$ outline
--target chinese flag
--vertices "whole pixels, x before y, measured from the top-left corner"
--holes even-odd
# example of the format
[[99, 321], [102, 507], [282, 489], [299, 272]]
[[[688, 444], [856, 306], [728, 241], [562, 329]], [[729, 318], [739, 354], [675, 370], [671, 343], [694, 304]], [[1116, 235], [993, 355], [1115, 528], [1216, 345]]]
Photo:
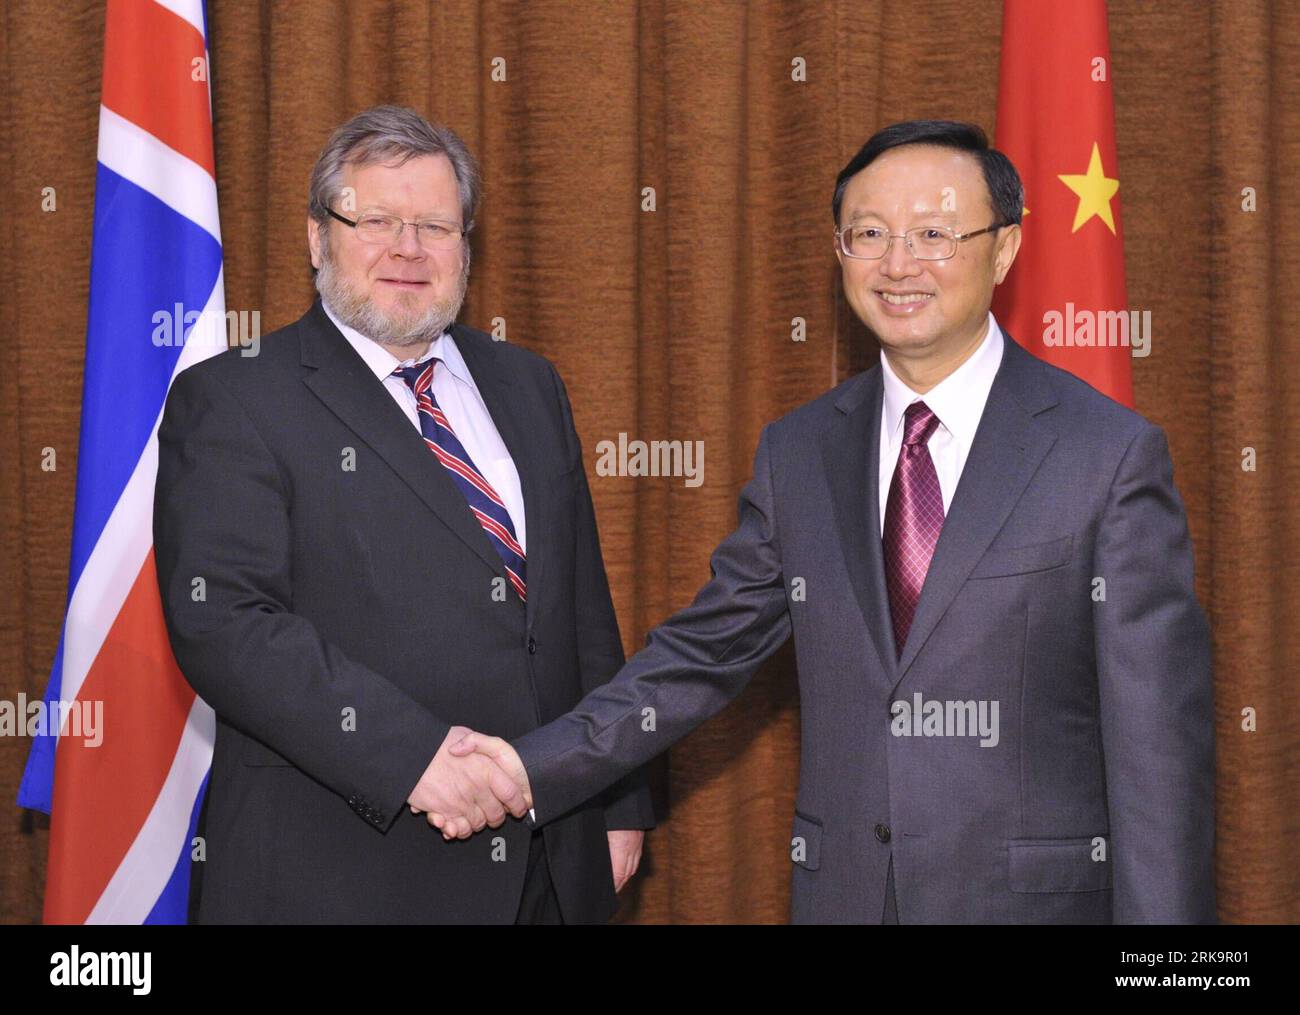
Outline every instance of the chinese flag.
[[994, 298], [994, 316], [1021, 344], [1040, 357], [1075, 374], [1115, 400], [1132, 407], [1131, 326], [1140, 322], [1127, 307], [1106, 5], [1104, 0], [1004, 0], [996, 143], [1020, 171], [1026, 194], [1022, 244], [1016, 261]]

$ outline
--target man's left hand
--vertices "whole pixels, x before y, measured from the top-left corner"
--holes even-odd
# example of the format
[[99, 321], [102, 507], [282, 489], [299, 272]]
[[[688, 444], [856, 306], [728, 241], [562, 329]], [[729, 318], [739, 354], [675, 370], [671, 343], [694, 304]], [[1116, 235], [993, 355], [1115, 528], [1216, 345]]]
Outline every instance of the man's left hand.
[[611, 866], [613, 870], [615, 891], [619, 892], [637, 871], [641, 857], [644, 838], [644, 830], [613, 830], [607, 832], [610, 851]]

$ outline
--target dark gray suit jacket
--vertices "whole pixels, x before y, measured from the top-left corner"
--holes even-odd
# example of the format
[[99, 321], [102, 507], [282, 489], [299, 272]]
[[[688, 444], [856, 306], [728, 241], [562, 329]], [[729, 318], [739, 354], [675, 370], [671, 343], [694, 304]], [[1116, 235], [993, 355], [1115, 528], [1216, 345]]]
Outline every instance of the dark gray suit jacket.
[[[458, 324], [451, 331], [519, 472], [528, 526], [527, 605], [507, 586], [503, 564], [454, 483], [395, 402], [317, 303], [298, 322], [263, 338], [258, 357], [231, 351], [196, 364], [175, 378], [160, 427], [154, 529], [159, 588], [173, 652], [186, 678], [217, 714], [216, 741], [206, 805], [199, 919], [203, 922], [510, 923], [519, 909], [532, 832], [517, 819], [465, 841], [447, 841], [404, 804], [453, 723], [515, 737], [561, 714], [622, 665], [623, 653], [599, 548], [595, 519], [567, 397], [555, 369], [543, 358]], [[604, 922], [616, 908], [606, 829], [651, 827], [649, 792], [638, 774], [545, 829], [545, 845], [563, 916], [570, 922]]]
[[[676, 741], [739, 694], [757, 666], [794, 633], [800, 687], [802, 752], [793, 829], [792, 919], [796, 922], [880, 922], [891, 854], [900, 922], [1196, 922], [1213, 920], [1214, 742], [1209, 632], [1194, 593], [1191, 543], [1163, 431], [1070, 375], [1031, 356], [1006, 335], [1005, 352], [941, 534], [902, 658], [896, 658], [885, 587], [877, 489], [882, 382], [876, 366], [763, 429], [752, 479], [740, 495], [739, 526], [715, 551], [711, 579], [690, 606], [663, 623], [614, 679], [587, 696], [568, 716], [513, 741], [529, 771], [539, 823], [550, 821]], [[977, 736], [899, 736], [891, 732], [892, 704], [922, 701], [999, 703], [998, 745], [981, 747]]]

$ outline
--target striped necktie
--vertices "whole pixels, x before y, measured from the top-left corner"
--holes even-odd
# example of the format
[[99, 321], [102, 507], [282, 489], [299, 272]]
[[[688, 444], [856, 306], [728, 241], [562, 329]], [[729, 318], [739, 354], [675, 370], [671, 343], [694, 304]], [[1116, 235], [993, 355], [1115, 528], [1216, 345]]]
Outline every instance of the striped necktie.
[[502, 499], [472, 461], [434, 398], [431, 386], [437, 357], [421, 363], [395, 369], [391, 375], [403, 379], [416, 397], [419, 422], [425, 443], [449, 473], [465, 497], [471, 510], [504, 563], [508, 579], [522, 600], [526, 601], [524, 550], [517, 541], [514, 525]]

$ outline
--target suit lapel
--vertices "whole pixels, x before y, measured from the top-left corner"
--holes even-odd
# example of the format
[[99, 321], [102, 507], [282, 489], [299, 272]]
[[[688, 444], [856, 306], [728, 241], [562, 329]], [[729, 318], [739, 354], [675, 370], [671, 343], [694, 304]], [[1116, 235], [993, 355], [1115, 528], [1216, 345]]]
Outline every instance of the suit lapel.
[[841, 549], [857, 601], [884, 669], [888, 686], [896, 684], [896, 657], [885, 582], [880, 526], [878, 475], [883, 386], [879, 367], [866, 372], [836, 401], [836, 412], [822, 440], [822, 452]]
[[1033, 417], [1057, 401], [1034, 360], [1004, 331], [1004, 353], [938, 541], [895, 678], [901, 681], [924, 644], [1021, 497], [1032, 476], [1056, 440], [1056, 432]]
[[310, 390], [372, 449], [406, 482], [442, 523], [482, 559], [505, 582], [504, 564], [471, 512], [462, 492], [432, 454], [385, 388], [325, 314], [318, 300], [300, 324], [303, 365], [314, 368], [303, 380]]
[[525, 393], [498, 356], [496, 343], [457, 325], [452, 328], [452, 334], [498, 431], [512, 459], [519, 477], [524, 503], [527, 544], [526, 555], [527, 617], [530, 630], [538, 608], [539, 592], [543, 587], [548, 543], [540, 527], [542, 513], [540, 509], [545, 489], [540, 470], [542, 459], [536, 448], [531, 429], [523, 420], [534, 418], [532, 413], [541, 411], [540, 407], [523, 404]]

